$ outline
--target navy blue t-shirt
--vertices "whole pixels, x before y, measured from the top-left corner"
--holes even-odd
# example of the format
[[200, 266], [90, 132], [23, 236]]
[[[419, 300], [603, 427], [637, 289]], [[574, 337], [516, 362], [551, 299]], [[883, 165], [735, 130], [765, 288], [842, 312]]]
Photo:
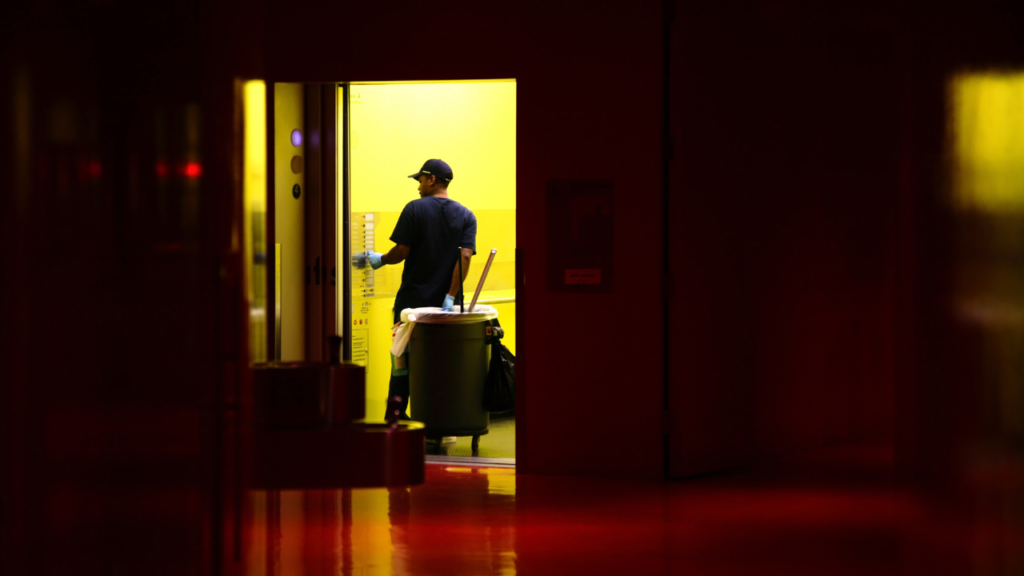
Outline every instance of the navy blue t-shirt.
[[458, 261], [459, 247], [472, 249], [475, 255], [477, 222], [473, 212], [451, 199], [428, 196], [409, 202], [403, 210], [389, 240], [410, 247], [409, 254], [405, 261], [401, 286], [396, 297], [395, 310], [430, 306], [440, 307], [451, 285], [453, 270]]

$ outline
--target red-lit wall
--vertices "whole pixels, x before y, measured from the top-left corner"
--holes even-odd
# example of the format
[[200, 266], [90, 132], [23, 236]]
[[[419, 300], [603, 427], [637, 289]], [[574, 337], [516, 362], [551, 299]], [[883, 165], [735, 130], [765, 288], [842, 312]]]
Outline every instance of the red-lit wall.
[[[0, 553], [11, 573], [210, 572], [218, 563], [218, 534], [228, 556], [234, 551], [230, 524], [218, 525], [217, 511], [233, 514], [231, 446], [217, 435], [245, 359], [237, 233], [240, 220], [236, 79], [291, 81], [508, 78], [519, 80], [518, 219], [526, 272], [519, 332], [525, 379], [520, 472], [662, 478], [662, 442], [661, 213], [661, 2], [391, 4], [290, 2], [281, 6], [222, 1], [200, 7], [58, 2], [23, 7], [0, 21], [2, 89], [0, 123], [0, 455], [10, 472], [0, 475]], [[670, 174], [671, 347], [672, 473], [678, 475], [714, 470], [802, 448], [889, 432], [894, 388], [898, 462], [915, 478], [950, 478], [965, 471], [957, 449], [987, 436], [974, 407], [989, 390], [977, 345], [985, 335], [955, 320], [950, 296], [955, 263], [954, 217], [944, 203], [945, 77], [955, 68], [1019, 66], [1021, 29], [1009, 3], [952, 2], [940, 11], [925, 3], [850, 2], [813, 10], [798, 1], [680, 3], [672, 30], [671, 113], [675, 152]], [[605, 177], [615, 181], [615, 289], [611, 294], [559, 295], [546, 290], [545, 181]], [[188, 105], [199, 103], [202, 195], [197, 206], [176, 204], [186, 178], [160, 183], [157, 161], [182, 162]]]
[[676, 357], [672, 361], [674, 475], [686, 475], [768, 459], [788, 452], [892, 433], [893, 348], [893, 263], [900, 125], [898, 21], [895, 12], [879, 11], [870, 20], [832, 4], [809, 8], [790, 3], [734, 2], [685, 5], [673, 27], [671, 125], [677, 145], [672, 165], [671, 254], [677, 294], [670, 305]]
[[[517, 238], [525, 260], [525, 292], [517, 295], [525, 319], [518, 349], [525, 367], [525, 408], [517, 412], [517, 432], [527, 440], [525, 453], [521, 442], [516, 464], [521, 472], [661, 478], [661, 439], [661, 361], [660, 260], [661, 254], [660, 101], [660, 3], [532, 3], [510, 7], [465, 2], [446, 6], [414, 5], [397, 15], [388, 4], [339, 4], [314, 10], [301, 3], [270, 18], [269, 41], [268, 80], [303, 81], [511, 78], [517, 79]], [[545, 193], [548, 179], [613, 179], [615, 188], [615, 284], [613, 293], [572, 295], [546, 291]]]
[[262, 76], [261, 46], [241, 39], [259, 38], [248, 10], [224, 1], [210, 9], [187, 5], [54, 2], [11, 10], [0, 23], [0, 228], [0, 382], [0, 546], [5, 574], [205, 574], [222, 562], [218, 540], [223, 534], [231, 552], [231, 526], [219, 513], [235, 503], [219, 487], [235, 486], [235, 463], [219, 440], [224, 419], [233, 417], [224, 395], [239, 379], [238, 367], [246, 364], [239, 253], [232, 235], [240, 214], [234, 88], [235, 77]]
[[[670, 171], [670, 272], [673, 279], [669, 339], [671, 475], [682, 476], [750, 462], [786, 452], [890, 433], [892, 413], [892, 282], [899, 133], [898, 48], [894, 14], [882, 14], [882, 22], [846, 17], [840, 9], [765, 11], [754, 1], [681, 6], [671, 29], [671, 129], [677, 147]], [[519, 415], [519, 471], [656, 478], [664, 476], [663, 427], [662, 213], [662, 5], [654, 2], [633, 6], [566, 4], [521, 6], [513, 12], [474, 6], [409, 10], [408, 21], [444, 23], [437, 35], [412, 33], [384, 7], [365, 5], [315, 10], [295, 7], [271, 19], [268, 79], [284, 81], [455, 79], [515, 77], [518, 82], [518, 236], [525, 261], [525, 290], [521, 294], [525, 406]], [[567, 294], [546, 287], [545, 194], [547, 179], [609, 178], [615, 181], [615, 287], [611, 294]], [[303, 41], [285, 41], [302, 29]]]

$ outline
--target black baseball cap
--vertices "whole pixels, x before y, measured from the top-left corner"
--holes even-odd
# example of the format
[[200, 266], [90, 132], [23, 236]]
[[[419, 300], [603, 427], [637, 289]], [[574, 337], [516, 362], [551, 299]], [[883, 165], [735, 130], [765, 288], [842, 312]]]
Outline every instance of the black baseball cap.
[[450, 182], [453, 178], [453, 173], [449, 165], [442, 160], [438, 159], [428, 159], [419, 172], [409, 176], [409, 178], [418, 179], [421, 175], [432, 176], [436, 177], [439, 181]]

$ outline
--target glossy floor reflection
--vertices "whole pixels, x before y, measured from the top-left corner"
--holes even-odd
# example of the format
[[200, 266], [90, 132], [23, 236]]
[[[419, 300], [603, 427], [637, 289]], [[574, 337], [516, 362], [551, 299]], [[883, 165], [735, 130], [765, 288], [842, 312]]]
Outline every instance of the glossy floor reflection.
[[425, 485], [407, 489], [363, 489], [328, 491], [253, 492], [249, 494], [254, 512], [247, 541], [246, 575], [392, 574], [720, 574], [859, 575], [988, 573], [964, 555], [973, 544], [957, 523], [927, 518], [916, 498], [892, 487], [892, 451], [883, 447], [833, 450], [810, 454], [773, 468], [710, 476], [682, 482], [650, 482], [519, 475], [510, 470], [429, 465]]

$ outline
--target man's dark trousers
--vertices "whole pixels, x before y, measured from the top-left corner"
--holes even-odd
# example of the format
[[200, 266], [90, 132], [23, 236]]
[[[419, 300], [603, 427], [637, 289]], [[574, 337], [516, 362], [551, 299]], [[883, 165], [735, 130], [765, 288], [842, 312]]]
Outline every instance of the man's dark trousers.
[[[395, 376], [392, 370], [389, 383], [388, 400], [388, 404], [390, 404], [390, 400], [396, 396], [401, 396], [401, 412], [400, 419], [410, 420], [407, 412], [409, 401], [409, 375]], [[394, 312], [394, 320], [393, 325], [400, 321], [401, 310], [396, 309]], [[407, 350], [402, 354], [408, 359], [408, 355]], [[389, 416], [386, 409], [385, 421]], [[405, 366], [408, 368], [408, 360]]]

